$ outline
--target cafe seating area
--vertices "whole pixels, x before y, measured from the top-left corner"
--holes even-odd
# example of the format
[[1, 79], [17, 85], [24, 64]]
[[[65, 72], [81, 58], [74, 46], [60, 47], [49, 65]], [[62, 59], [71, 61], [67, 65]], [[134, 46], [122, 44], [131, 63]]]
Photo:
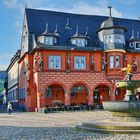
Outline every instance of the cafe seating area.
[[42, 109], [38, 110], [38, 112], [45, 113], [55, 113], [65, 111], [89, 111], [97, 109], [103, 109], [103, 106], [101, 105], [95, 105], [97, 104], [93, 105], [90, 105], [82, 103], [78, 105], [74, 103], [73, 104], [65, 106], [64, 104], [58, 105], [51, 105], [44, 107], [46, 108], [40, 108]]

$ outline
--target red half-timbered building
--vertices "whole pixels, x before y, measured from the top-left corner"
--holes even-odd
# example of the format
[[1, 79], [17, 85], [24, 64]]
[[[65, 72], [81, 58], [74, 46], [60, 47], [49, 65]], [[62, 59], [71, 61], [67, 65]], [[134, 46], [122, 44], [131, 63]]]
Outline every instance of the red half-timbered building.
[[133, 79], [140, 79], [140, 40], [139, 35], [140, 25], [140, 21], [138, 20], [115, 18], [111, 17], [111, 13], [109, 17], [89, 15], [84, 15], [65, 13], [50, 11], [30, 9], [26, 8], [25, 10], [21, 49], [21, 56], [19, 62], [19, 107], [29, 111], [35, 111], [35, 109], [39, 109], [52, 104], [54, 100], [60, 100], [64, 105], [77, 104], [87, 104], [92, 105], [96, 104], [98, 105], [102, 104], [102, 101], [111, 100], [121, 100], [124, 98], [125, 90], [120, 90], [115, 93], [115, 82], [125, 78], [121, 69], [129, 64], [133, 66], [133, 70], [134, 74]]

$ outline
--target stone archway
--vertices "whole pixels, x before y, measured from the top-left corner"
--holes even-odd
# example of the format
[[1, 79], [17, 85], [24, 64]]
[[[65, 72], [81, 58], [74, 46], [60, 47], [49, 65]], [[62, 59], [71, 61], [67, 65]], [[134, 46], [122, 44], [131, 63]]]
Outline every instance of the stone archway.
[[87, 87], [82, 84], [77, 84], [73, 86], [70, 91], [70, 103], [73, 104], [88, 104], [88, 91]]
[[45, 101], [47, 106], [48, 106], [52, 105], [54, 100], [58, 100], [62, 102], [60, 103], [63, 104], [65, 103], [65, 94], [64, 96], [65, 93], [64, 88], [62, 86], [58, 85], [51, 85], [48, 87], [47, 88], [45, 92]]
[[110, 88], [108, 86], [104, 85], [100, 85], [96, 87], [93, 92], [93, 103], [96, 105], [102, 105], [102, 101], [109, 101], [111, 99], [110, 92]]

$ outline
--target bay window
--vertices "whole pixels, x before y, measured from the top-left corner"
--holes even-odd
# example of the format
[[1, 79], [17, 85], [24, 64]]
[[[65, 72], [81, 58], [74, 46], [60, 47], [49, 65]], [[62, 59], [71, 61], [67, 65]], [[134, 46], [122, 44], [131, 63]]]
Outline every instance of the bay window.
[[110, 56], [110, 67], [111, 69], [114, 68], [114, 56]]
[[116, 68], [120, 68], [120, 56], [116, 56]]
[[116, 55], [118, 56], [110, 56], [109, 61], [110, 66], [109, 64], [111, 70], [112, 69], [115, 67], [116, 68], [120, 68], [120, 56]]

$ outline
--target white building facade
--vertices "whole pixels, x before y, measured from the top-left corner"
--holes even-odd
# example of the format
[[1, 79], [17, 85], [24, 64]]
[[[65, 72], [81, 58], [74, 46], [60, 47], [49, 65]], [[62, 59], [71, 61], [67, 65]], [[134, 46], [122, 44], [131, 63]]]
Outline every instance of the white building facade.
[[7, 85], [8, 83], [7, 92], [7, 101], [12, 103], [13, 107], [16, 109], [18, 109], [18, 62], [20, 55], [20, 51], [17, 51], [16, 53], [11, 60], [11, 62], [8, 68], [7, 69], [7, 73], [8, 75], [7, 80], [8, 78], [8, 82]]

